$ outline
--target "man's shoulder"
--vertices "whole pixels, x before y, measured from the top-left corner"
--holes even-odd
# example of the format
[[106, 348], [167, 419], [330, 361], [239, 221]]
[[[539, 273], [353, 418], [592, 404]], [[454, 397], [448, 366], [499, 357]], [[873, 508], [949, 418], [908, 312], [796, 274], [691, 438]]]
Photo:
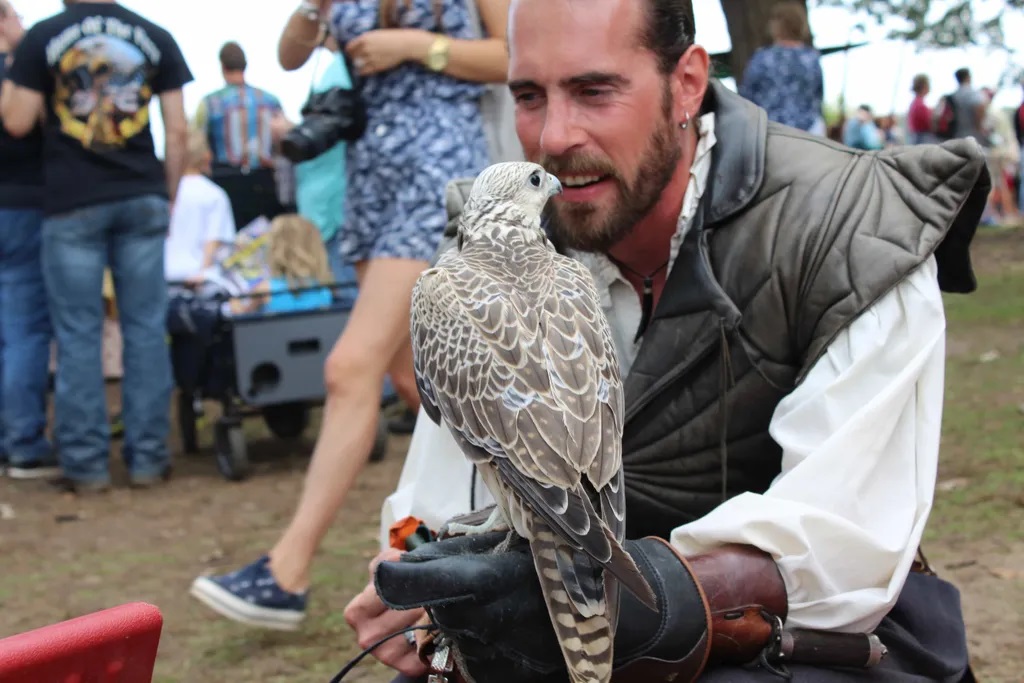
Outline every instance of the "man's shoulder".
[[228, 196], [225, 191], [208, 177], [204, 175], [191, 174], [183, 176], [179, 193], [179, 198], [187, 197], [189, 202], [204, 205], [215, 205], [223, 201], [228, 201]]
[[204, 175], [194, 176], [196, 181], [195, 184], [199, 192], [210, 202], [219, 204], [224, 203], [230, 204], [230, 199], [228, 194], [223, 188], [208, 177]]
[[955, 177], [962, 175], [974, 177], [977, 169], [984, 164], [984, 152], [975, 142], [964, 139], [955, 139], [936, 144], [915, 145], [876, 151], [854, 149], [829, 139], [770, 122], [766, 139], [766, 176], [762, 194], [776, 192], [781, 185], [807, 184], [809, 190], [835, 193], [838, 183], [844, 185], [872, 174], [887, 176], [895, 182], [897, 177], [910, 177], [918, 190], [925, 191], [930, 184], [915, 182], [923, 176], [928, 176], [942, 183], [952, 182]]
[[122, 5], [118, 4], [115, 11], [125, 17], [128, 21], [145, 29], [153, 37], [155, 36], [163, 39], [174, 40], [172, 34], [162, 26], [142, 15]]
[[981, 93], [971, 87], [962, 87], [954, 91], [951, 95], [952, 100], [957, 103], [963, 105], [972, 105], [982, 100]]
[[765, 177], [761, 192], [773, 194], [781, 187], [804, 183], [817, 187], [821, 184], [821, 179], [846, 166], [855, 158], [863, 153], [838, 142], [774, 122], [769, 121], [765, 141]]
[[251, 85], [246, 85], [250, 90], [257, 95], [259, 99], [268, 104], [275, 106], [280, 106], [280, 101], [278, 97], [269, 91], [265, 89]]
[[50, 16], [37, 22], [27, 29], [22, 41], [29, 44], [34, 44], [39, 41], [45, 41], [59, 34], [67, 28], [77, 23], [78, 19], [65, 10], [56, 14]]
[[211, 104], [223, 102], [231, 96], [232, 90], [231, 86], [224, 85], [204, 95], [200, 101], [200, 108], [209, 108]]

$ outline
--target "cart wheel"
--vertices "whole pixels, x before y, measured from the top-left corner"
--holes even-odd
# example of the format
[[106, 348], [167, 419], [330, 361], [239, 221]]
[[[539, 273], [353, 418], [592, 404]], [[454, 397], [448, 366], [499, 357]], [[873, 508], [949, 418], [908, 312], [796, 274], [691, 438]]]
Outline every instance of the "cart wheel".
[[197, 454], [199, 451], [198, 445], [197, 426], [196, 424], [197, 418], [194, 407], [193, 397], [186, 392], [179, 392], [177, 401], [179, 430], [182, 440], [183, 449], [186, 454]]
[[284, 440], [291, 440], [300, 437], [308, 426], [310, 418], [310, 410], [305, 404], [299, 403], [282, 404], [263, 407], [262, 415], [267, 428], [277, 437]]
[[245, 437], [240, 423], [221, 419], [216, 423], [215, 428], [216, 458], [218, 469], [223, 477], [231, 481], [239, 481], [244, 479], [248, 476], [250, 468]]
[[385, 457], [387, 452], [389, 436], [386, 421], [382, 418], [378, 420], [378, 426], [375, 441], [370, 456], [370, 462], [381, 462]]

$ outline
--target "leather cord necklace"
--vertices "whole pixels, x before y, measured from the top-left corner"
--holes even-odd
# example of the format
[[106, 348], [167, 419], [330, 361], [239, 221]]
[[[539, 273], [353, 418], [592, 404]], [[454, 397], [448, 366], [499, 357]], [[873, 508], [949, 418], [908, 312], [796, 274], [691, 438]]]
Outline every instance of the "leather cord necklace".
[[621, 269], [627, 271], [634, 276], [642, 279], [643, 286], [641, 304], [642, 309], [640, 322], [634, 339], [634, 343], [638, 342], [645, 332], [650, 322], [653, 312], [653, 278], [660, 272], [668, 266], [668, 260], [646, 276], [611, 256], [606, 254], [607, 257], [610, 261]]

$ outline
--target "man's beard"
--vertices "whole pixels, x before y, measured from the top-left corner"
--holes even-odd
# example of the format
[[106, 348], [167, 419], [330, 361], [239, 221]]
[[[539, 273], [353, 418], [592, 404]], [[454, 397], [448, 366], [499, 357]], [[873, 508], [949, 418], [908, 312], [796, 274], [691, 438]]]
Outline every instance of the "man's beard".
[[602, 218], [598, 216], [599, 207], [595, 204], [560, 202], [556, 200], [550, 215], [550, 229], [560, 245], [571, 249], [588, 252], [606, 252], [630, 233], [636, 224], [650, 212], [660, 199], [664, 189], [672, 179], [681, 157], [679, 142], [672, 122], [670, 93], [666, 85], [661, 120], [649, 139], [635, 178], [632, 182], [626, 181], [606, 158], [583, 154], [574, 154], [561, 157], [543, 156], [539, 162], [550, 173], [556, 176], [589, 175], [606, 176], [618, 186], [619, 199]]

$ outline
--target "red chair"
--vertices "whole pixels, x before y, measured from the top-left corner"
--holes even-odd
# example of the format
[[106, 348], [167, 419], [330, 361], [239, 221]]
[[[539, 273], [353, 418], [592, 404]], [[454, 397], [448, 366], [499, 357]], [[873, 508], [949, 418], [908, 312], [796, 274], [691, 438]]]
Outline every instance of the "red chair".
[[0, 683], [151, 683], [163, 621], [159, 608], [145, 603], [130, 603], [0, 640]]

